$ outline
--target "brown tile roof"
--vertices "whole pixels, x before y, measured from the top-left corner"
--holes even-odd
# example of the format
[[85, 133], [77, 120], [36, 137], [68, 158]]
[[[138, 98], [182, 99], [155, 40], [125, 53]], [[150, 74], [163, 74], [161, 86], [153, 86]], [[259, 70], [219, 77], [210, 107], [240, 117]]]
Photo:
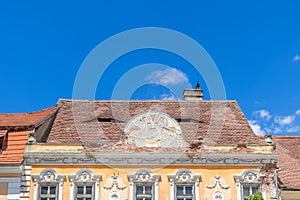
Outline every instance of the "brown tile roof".
[[4, 149], [0, 155], [0, 164], [19, 164], [22, 162], [23, 158], [23, 154], [25, 150], [25, 145], [27, 141], [28, 137], [28, 134], [33, 131], [11, 131], [13, 132], [8, 132], [7, 139], [7, 146], [5, 150]]
[[300, 143], [300, 136], [274, 136], [273, 138], [276, 145], [276, 149], [275, 151], [279, 154], [278, 159], [277, 167], [281, 168], [282, 169], [279, 173], [279, 177], [283, 187], [286, 187], [290, 189], [300, 189], [300, 155], [299, 151]]
[[40, 111], [34, 112], [25, 113], [13, 114], [0, 114], [0, 129], [10, 129], [15, 128], [15, 129], [19, 128], [23, 128], [33, 126], [35, 125], [45, 118], [50, 114], [56, 109], [56, 107], [52, 107]]
[[[107, 101], [63, 100], [58, 101], [58, 111], [51, 130], [46, 141], [49, 143], [70, 143], [101, 144], [101, 139], [106, 138], [106, 142], [114, 144], [120, 140], [126, 125], [133, 116], [142, 112], [149, 110], [156, 110], [164, 112], [179, 121], [184, 136], [187, 141], [191, 142], [202, 136], [206, 142], [215, 142], [218, 144], [236, 144], [240, 143], [257, 144], [258, 140], [248, 123], [248, 122], [236, 101], [174, 101], [170, 100], [158, 101]], [[99, 117], [103, 122], [97, 121]], [[111, 122], [110, 119], [116, 120]]]

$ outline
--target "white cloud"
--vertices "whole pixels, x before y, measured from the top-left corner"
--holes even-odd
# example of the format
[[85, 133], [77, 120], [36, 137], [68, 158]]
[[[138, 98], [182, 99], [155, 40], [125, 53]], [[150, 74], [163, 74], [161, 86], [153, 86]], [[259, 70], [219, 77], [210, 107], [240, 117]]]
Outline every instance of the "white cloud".
[[300, 127], [298, 126], [294, 126], [296, 127], [290, 127], [286, 129], [286, 132], [291, 133], [299, 132], [300, 131]]
[[264, 129], [263, 131], [260, 125], [259, 125], [257, 121], [253, 120], [250, 120], [249, 123], [252, 129], [256, 135], [265, 135]]
[[270, 112], [264, 109], [253, 112], [254, 119], [249, 120], [249, 123], [255, 133], [259, 135], [267, 133], [274, 134], [283, 134], [296, 133], [300, 133], [300, 126], [298, 118], [299, 115], [300, 117], [300, 109], [294, 111], [293, 114], [287, 115], [274, 115], [270, 114]]
[[270, 115], [269, 111], [268, 111], [264, 109], [263, 110], [255, 111], [254, 114], [259, 116], [260, 118], [265, 119], [268, 121], [271, 119], [271, 115]]
[[287, 116], [277, 116], [274, 118], [274, 122], [281, 125], [288, 125], [292, 123], [295, 119], [295, 116], [294, 115], [291, 115]]
[[182, 83], [188, 82], [188, 78], [186, 74], [181, 71], [174, 68], [168, 68], [164, 70], [159, 70], [152, 72], [148, 77], [147, 75], [146, 80], [148, 80], [153, 83], [167, 85], [176, 85]]
[[300, 60], [300, 56], [297, 54], [296, 54], [293, 59], [295, 61], [299, 61]]
[[167, 94], [165, 93], [163, 94], [159, 97], [163, 100], [177, 100], [176, 96], [173, 94]]

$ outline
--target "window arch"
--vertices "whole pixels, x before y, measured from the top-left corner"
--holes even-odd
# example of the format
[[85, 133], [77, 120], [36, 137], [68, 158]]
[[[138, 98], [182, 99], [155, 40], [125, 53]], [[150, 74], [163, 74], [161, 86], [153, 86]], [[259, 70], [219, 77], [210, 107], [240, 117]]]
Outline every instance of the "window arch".
[[42, 199], [43, 200], [51, 200], [53, 199], [62, 200], [62, 191], [63, 183], [65, 176], [66, 175], [58, 175], [56, 171], [55, 170], [50, 168], [46, 168], [40, 172], [40, 175], [32, 175], [32, 176], [34, 183], [34, 200]]
[[158, 198], [158, 182], [160, 178], [160, 175], [154, 175], [152, 171], [151, 170], [146, 168], [142, 168], [142, 169], [137, 170], [135, 174], [133, 175], [128, 175], [128, 178], [130, 182], [130, 199], [135, 200], [157, 200]]
[[234, 177], [237, 185], [237, 199], [240, 200], [248, 200], [248, 199], [250, 195], [255, 193], [257, 190], [261, 190], [262, 179], [258, 171], [254, 170], [245, 170], [241, 176], [236, 176]]
[[178, 199], [187, 200], [199, 200], [199, 184], [201, 177], [200, 175], [194, 175], [191, 170], [183, 168], [183, 169], [178, 170], [176, 174], [174, 175], [169, 175], [168, 177], [170, 181], [171, 190], [170, 191], [170, 199], [173, 200], [180, 200]]
[[70, 196], [70, 200], [74, 200], [78, 199], [83, 200], [97, 200], [99, 196], [99, 183], [101, 176], [102, 175], [94, 175], [92, 171], [90, 169], [84, 168], [77, 171], [76, 175], [69, 175], [70, 184], [71, 184]]

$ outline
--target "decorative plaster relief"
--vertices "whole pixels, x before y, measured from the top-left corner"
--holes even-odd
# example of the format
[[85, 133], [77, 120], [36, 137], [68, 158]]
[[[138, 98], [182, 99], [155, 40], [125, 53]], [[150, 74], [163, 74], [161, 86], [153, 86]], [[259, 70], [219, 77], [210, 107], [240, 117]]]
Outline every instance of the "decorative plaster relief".
[[230, 185], [222, 185], [221, 180], [220, 182], [221, 177], [219, 176], [214, 176], [215, 180], [214, 184], [212, 185], [206, 185], [206, 188], [211, 189], [213, 189], [219, 186], [221, 189], [229, 189], [230, 187]]
[[184, 139], [179, 124], [175, 120], [165, 113], [152, 110], [150, 110], [139, 114], [135, 116], [130, 120], [125, 128], [124, 133], [127, 138], [127, 142], [130, 144], [134, 144], [138, 147], [154, 147], [177, 148], [185, 148], [188, 144]]
[[206, 185], [205, 190], [203, 196], [206, 198], [204, 199], [222, 200], [226, 199], [231, 198], [231, 189], [230, 185], [226, 184], [225, 179], [220, 176], [214, 176], [211, 181], [212, 184], [210, 185]]
[[100, 199], [118, 200], [127, 200], [128, 198], [127, 194], [128, 194], [127, 188], [128, 188], [126, 184], [124, 184], [122, 178], [114, 174], [114, 175], [108, 178], [103, 186], [104, 190], [103, 189], [102, 198]]

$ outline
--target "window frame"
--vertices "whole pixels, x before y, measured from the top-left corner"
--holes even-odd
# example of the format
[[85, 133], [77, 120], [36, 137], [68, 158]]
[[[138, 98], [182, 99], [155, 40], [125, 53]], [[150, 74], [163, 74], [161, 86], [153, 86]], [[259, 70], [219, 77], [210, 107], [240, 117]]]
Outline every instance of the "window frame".
[[[90, 169], [86, 168], [81, 168], [83, 169], [78, 170], [76, 174], [74, 175], [69, 175], [70, 187], [70, 200], [77, 200], [77, 198], [81, 198], [86, 199], [86, 198], [90, 198], [93, 200], [98, 200], [99, 196], [99, 191], [100, 187], [99, 186], [100, 178], [103, 176], [99, 175], [94, 175], [94, 174]], [[85, 191], [87, 186], [92, 186], [92, 194], [79, 194], [79, 197], [78, 197], [77, 190], [78, 192], [78, 187], [82, 187], [83, 185]]]
[[178, 198], [183, 199], [189, 199], [191, 198], [184, 195], [182, 197], [177, 195], [177, 187], [180, 186], [192, 186], [192, 200], [199, 200], [200, 198], [199, 192], [200, 188], [199, 186], [201, 179], [201, 175], [194, 175], [191, 170], [183, 168], [179, 170], [178, 170], [176, 174], [174, 175], [168, 175], [168, 178], [170, 182], [170, 200], [177, 200]]
[[[152, 188], [151, 196], [151, 200], [158, 200], [158, 182], [160, 178], [160, 175], [154, 175], [152, 171], [150, 169], [146, 168], [142, 168], [142, 169], [137, 170], [135, 174], [133, 175], [128, 175], [128, 178], [130, 182], [130, 199], [134, 200], [138, 200], [137, 193], [137, 187], [140, 186], [146, 187], [147, 186], [151, 186]], [[146, 194], [145, 193], [145, 197], [139, 197], [139, 199], [141, 198], [145, 199], [150, 197], [146, 197]]]
[[[58, 175], [56, 171], [55, 170], [50, 168], [46, 168], [40, 172], [40, 175], [32, 175], [33, 180], [34, 184], [34, 200], [40, 200], [45, 198], [48, 200], [55, 198], [55, 200], [62, 200], [62, 191], [65, 175]], [[41, 194], [42, 187], [56, 187], [55, 192], [56, 190], [55, 197], [49, 195], [51, 194]], [[46, 192], [48, 193], [50, 191]]]
[[[258, 171], [254, 170], [245, 170], [241, 176], [234, 176], [235, 182], [236, 180], [237, 192], [237, 200], [245, 200], [244, 187], [251, 187], [251, 190], [253, 187], [257, 187], [260, 192], [262, 188], [262, 177]], [[248, 197], [245, 197], [248, 199], [251, 194], [250, 189]]]

